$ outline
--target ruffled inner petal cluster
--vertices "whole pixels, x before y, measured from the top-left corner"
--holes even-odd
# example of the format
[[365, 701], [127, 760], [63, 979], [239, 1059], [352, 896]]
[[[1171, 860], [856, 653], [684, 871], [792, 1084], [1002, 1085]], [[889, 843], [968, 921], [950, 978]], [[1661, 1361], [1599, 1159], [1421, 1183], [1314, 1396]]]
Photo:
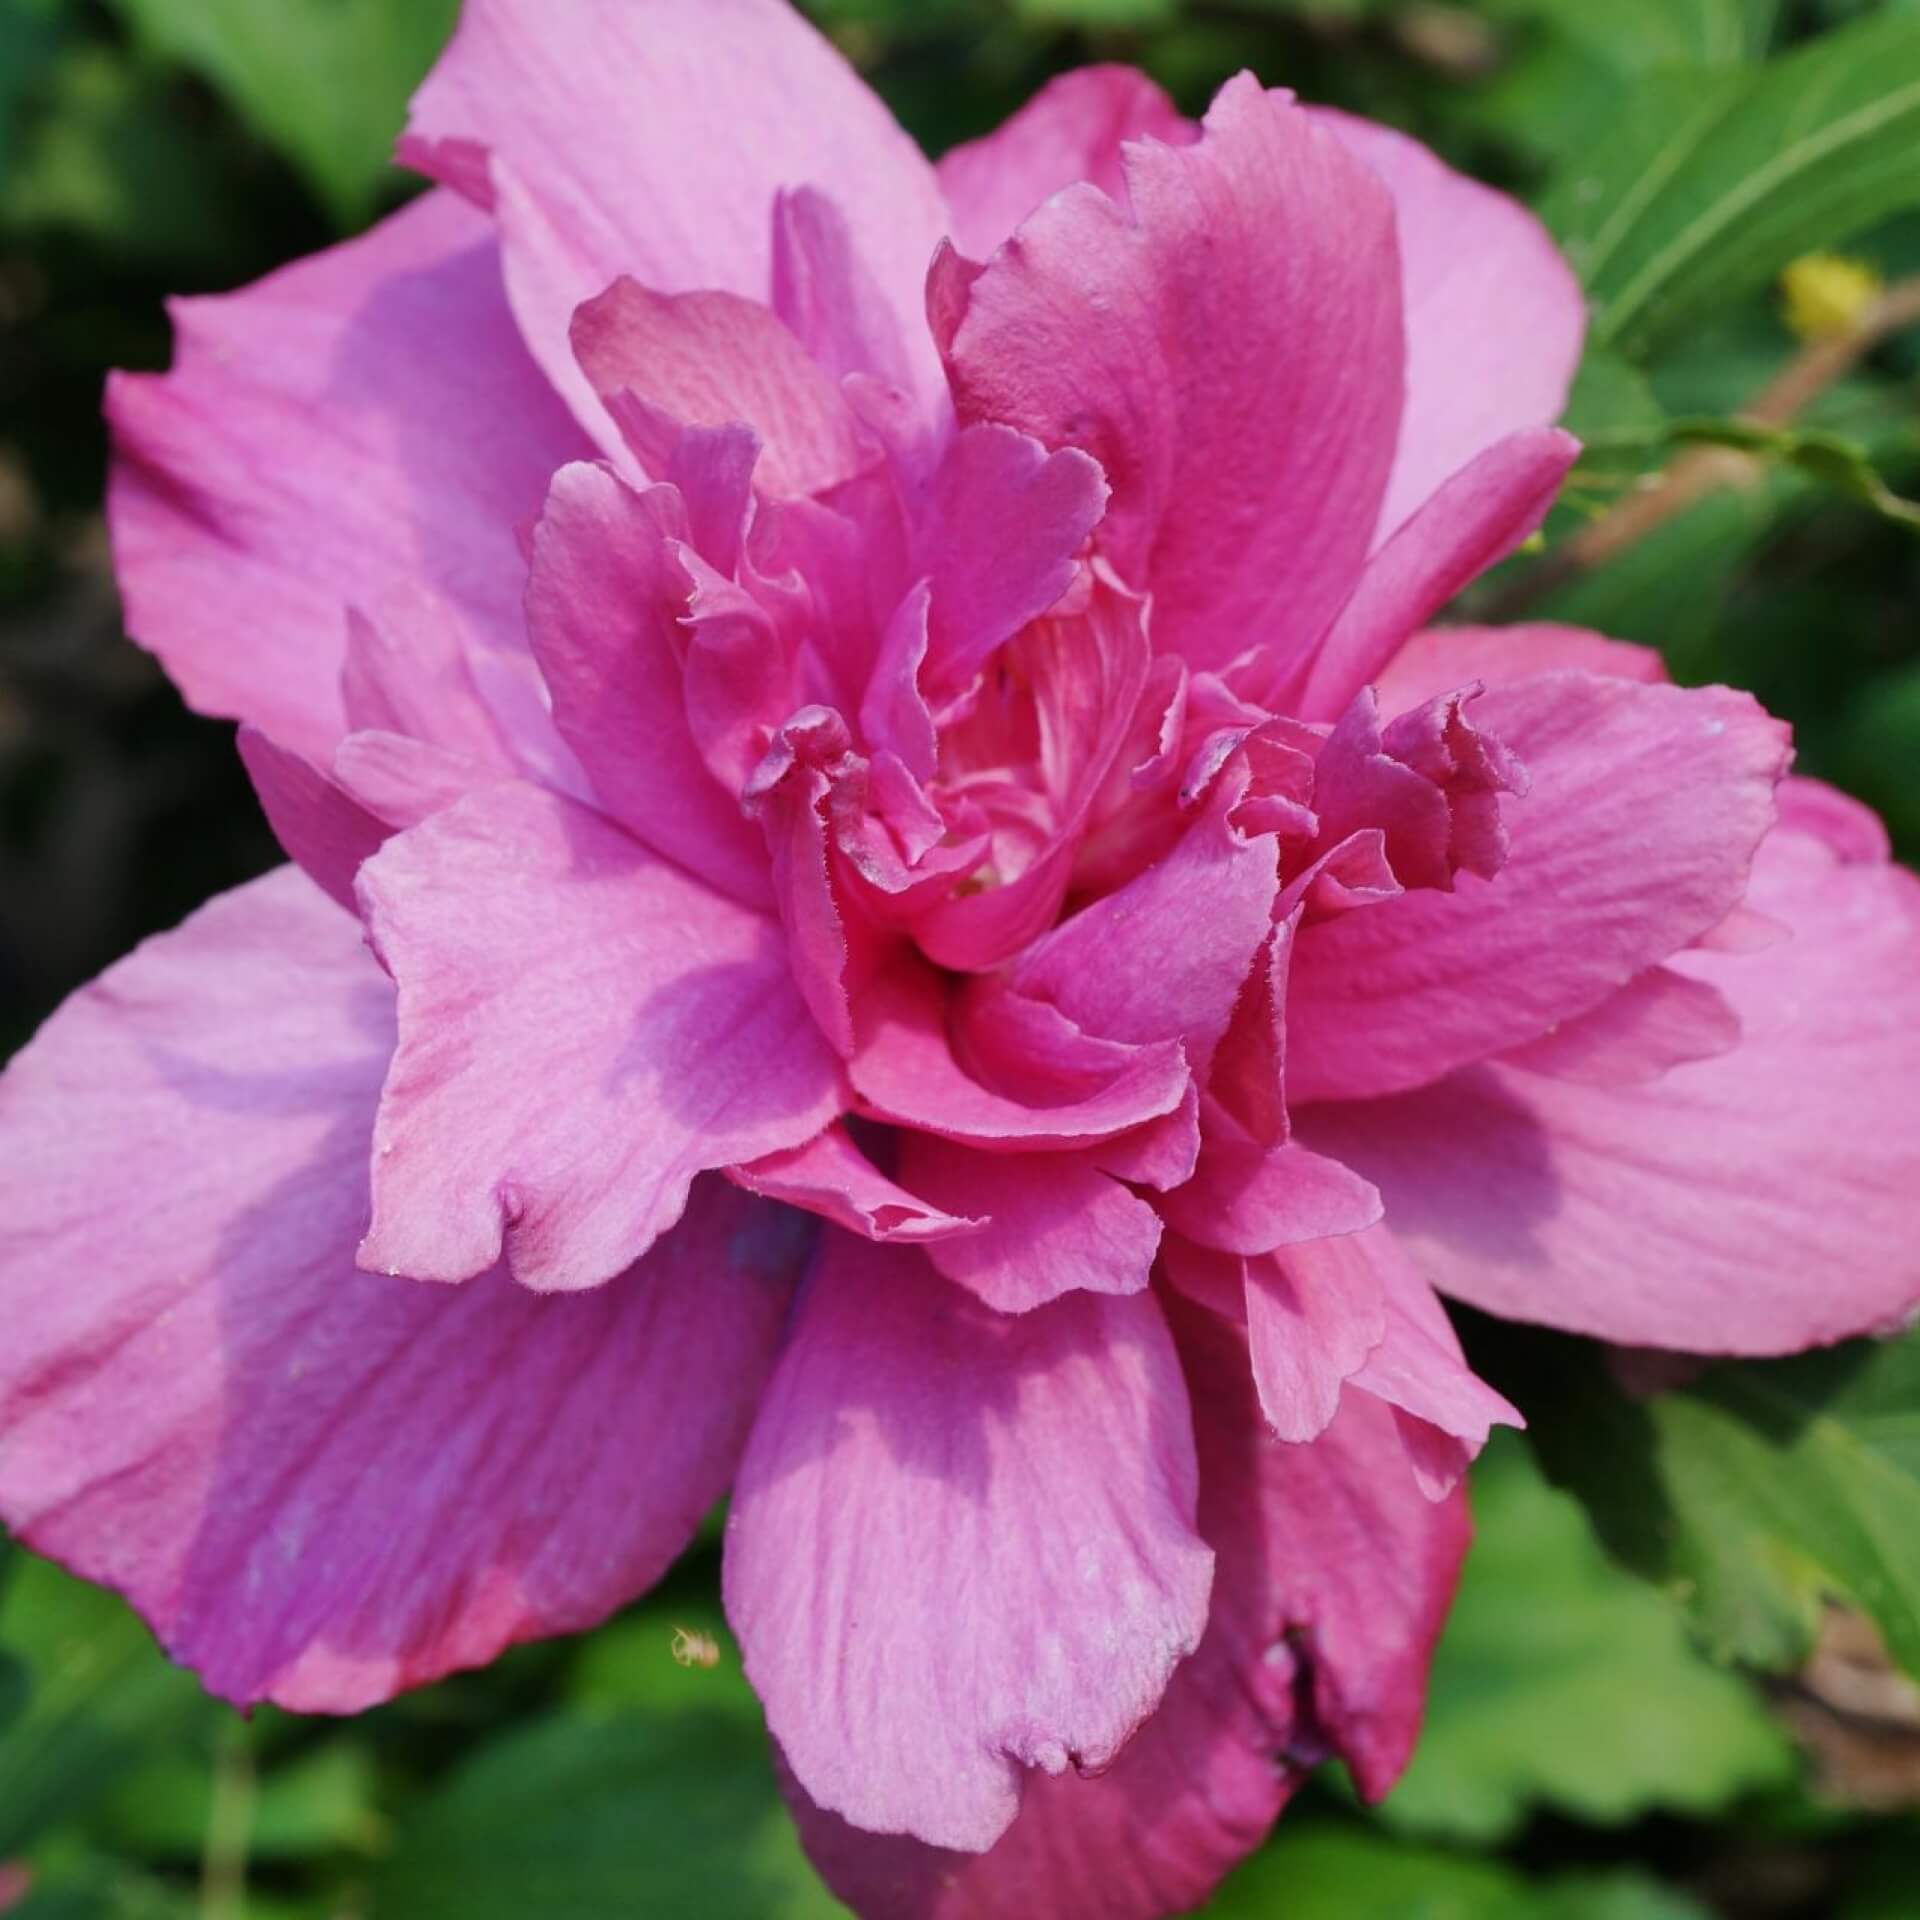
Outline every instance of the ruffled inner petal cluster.
[[[1536, 526], [1575, 449], [1552, 425], [1581, 345], [1580, 295], [1534, 221], [1405, 140], [1235, 79], [1194, 126], [1137, 74], [1076, 73], [935, 171], [784, 0], [626, 0], [562, 10], [471, 0], [402, 148], [439, 186], [374, 233], [231, 299], [186, 308], [174, 373], [116, 382], [115, 542], [133, 624], [198, 704], [230, 715], [292, 873], [223, 901], [71, 1002], [6, 1078], [0, 1138], [31, 1171], [14, 1218], [23, 1334], [0, 1359], [0, 1514], [30, 1540], [129, 1591], [173, 1650], [233, 1697], [342, 1708], [609, 1611], [654, 1577], [728, 1485], [727, 1603], [817, 1858], [862, 1913], [1152, 1915], [1198, 1901], [1329, 1750], [1378, 1794], [1403, 1764], [1464, 1533], [1462, 1470], [1509, 1405], [1470, 1373], [1435, 1293], [1632, 1343], [1776, 1352], [1911, 1311], [1916, 890], [1846, 803], [1790, 783], [1784, 732], [1740, 694], [1669, 687], [1651, 655], [1568, 629], [1428, 630], [1440, 606]], [[149, 1204], [103, 1213], [95, 1191], [130, 1159]]]

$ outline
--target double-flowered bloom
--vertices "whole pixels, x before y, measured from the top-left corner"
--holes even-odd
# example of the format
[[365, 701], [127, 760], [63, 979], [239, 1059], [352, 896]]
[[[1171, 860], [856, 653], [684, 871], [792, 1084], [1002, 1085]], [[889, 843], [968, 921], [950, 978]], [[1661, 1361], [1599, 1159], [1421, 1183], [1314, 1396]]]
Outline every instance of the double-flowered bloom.
[[1436, 1294], [1626, 1344], [1766, 1355], [1898, 1323], [1920, 1300], [1920, 894], [1863, 811], [1786, 773], [1786, 733], [1742, 694], [1668, 686], [1652, 654], [1567, 628], [1429, 628], [1437, 609], [1536, 526], [1574, 451], [1553, 426], [1582, 343], [1579, 292], [1532, 218], [1398, 136], [1233, 80], [1197, 127], [1130, 72], [1069, 74], [995, 134], [930, 166], [784, 0], [472, 0], [402, 145], [435, 188], [370, 234], [232, 297], [183, 305], [173, 373], [115, 382], [113, 536], [132, 626], [201, 709], [229, 715], [291, 866], [217, 901], [73, 998], [5, 1077], [0, 1516], [35, 1546], [130, 1595], [171, 1651], [226, 1697], [352, 1711], [533, 1635], [585, 1628], [650, 1585], [727, 1491], [726, 1605], [816, 1860], [863, 1914], [1149, 1916], [1192, 1904], [1266, 1829], [1303, 1771], [1338, 1750], [1373, 1794], [1403, 1765], [1466, 1530], [1460, 1472], [1507, 1405], [1467, 1370]]

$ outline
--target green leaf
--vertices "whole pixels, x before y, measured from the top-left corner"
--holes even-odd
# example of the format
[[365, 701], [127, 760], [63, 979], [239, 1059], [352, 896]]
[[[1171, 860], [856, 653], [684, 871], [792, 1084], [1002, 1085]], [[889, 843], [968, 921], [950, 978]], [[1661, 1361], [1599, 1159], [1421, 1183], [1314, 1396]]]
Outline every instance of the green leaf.
[[121, 1863], [85, 1858], [77, 1862], [65, 1862], [35, 1876], [27, 1900], [8, 1912], [8, 1920], [196, 1920], [201, 1912], [199, 1902], [183, 1892]]
[[[754, 1920], [821, 1920], [843, 1914], [808, 1867], [774, 1782], [761, 1716], [713, 1596], [676, 1575], [677, 1592], [629, 1613], [585, 1640], [569, 1693], [571, 1707], [490, 1745], [409, 1819], [375, 1889], [373, 1920], [521, 1920], [529, 1913], [565, 1915], [570, 1920], [626, 1920], [638, 1913], [754, 1915]], [[711, 1636], [719, 1657], [713, 1666], [682, 1664], [675, 1654], [675, 1629]]]
[[1502, 1435], [1473, 1475], [1476, 1540], [1433, 1670], [1425, 1727], [1410, 1770], [1379, 1811], [1386, 1824], [1408, 1833], [1484, 1844], [1509, 1839], [1536, 1809], [1547, 1808], [1597, 1824], [1616, 1824], [1657, 1809], [1709, 1814], [1752, 1790], [1782, 1785], [1794, 1772], [1788, 1745], [1745, 1682], [1706, 1663], [1689, 1643], [1679, 1615], [1665, 1599], [1609, 1563], [1576, 1502], [1545, 1484], [1520, 1440]]
[[740, 1914], [760, 1920], [823, 1920], [842, 1911], [813, 1877], [776, 1790], [764, 1735], [730, 1711], [699, 1710], [659, 1716], [556, 1716], [489, 1744], [443, 1791], [416, 1810], [374, 1889], [374, 1920], [524, 1920], [528, 1914], [566, 1915], [568, 1920], [630, 1920], [634, 1914]]
[[1775, 1670], [1797, 1665], [1809, 1651], [1823, 1599], [1845, 1600], [1875, 1620], [1896, 1663], [1920, 1676], [1920, 1334], [1885, 1343], [1859, 1342], [1785, 1361], [1716, 1365], [1690, 1386], [1641, 1403], [1620, 1396], [1593, 1357], [1562, 1349], [1560, 1378], [1540, 1381], [1528, 1400], [1537, 1445], [1550, 1473], [1582, 1498], [1606, 1542], [1620, 1558], [1679, 1597], [1712, 1655]]
[[1594, 142], [1559, 174], [1541, 209], [1591, 292], [1595, 342], [1640, 357], [1677, 331], [1759, 286], [1799, 253], [1840, 242], [1898, 209], [1920, 203], [1920, 16], [1882, 16], [1821, 37], [1758, 69], [1715, 74], [1683, 71], [1646, 75], [1606, 142]]
[[1707, 1920], [1706, 1911], [1681, 1895], [1635, 1872], [1563, 1876], [1532, 1883], [1505, 1865], [1490, 1860], [1401, 1843], [1355, 1823], [1284, 1818], [1274, 1840], [1232, 1875], [1204, 1911], [1210, 1920], [1381, 1920]]
[[1734, 418], [1696, 418], [1671, 421], [1666, 428], [1667, 437], [1674, 442], [1722, 446], [1795, 467], [1829, 490], [1862, 503], [1896, 524], [1920, 531], [1920, 505], [1895, 494], [1873, 464], [1865, 448], [1842, 435], [1820, 428], [1769, 428]]
[[24, 1708], [0, 1729], [0, 1860], [22, 1852], [58, 1824], [75, 1819], [95, 1807], [115, 1784], [150, 1755], [177, 1752], [217, 1711], [189, 1675], [165, 1662], [143, 1625], [117, 1597], [69, 1577], [47, 1563], [22, 1554], [0, 1592], [0, 1648], [27, 1668], [31, 1688]]
[[388, 174], [392, 144], [404, 121], [406, 102], [449, 35], [457, 12], [457, 0], [112, 0], [155, 51], [194, 71], [225, 96], [245, 121], [299, 171], [343, 229], [367, 219]]

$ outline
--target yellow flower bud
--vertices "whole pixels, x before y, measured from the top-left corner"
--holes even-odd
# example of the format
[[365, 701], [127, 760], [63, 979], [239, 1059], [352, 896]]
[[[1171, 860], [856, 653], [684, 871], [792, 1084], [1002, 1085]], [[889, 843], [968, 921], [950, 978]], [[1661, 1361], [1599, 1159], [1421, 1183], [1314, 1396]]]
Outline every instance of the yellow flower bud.
[[1781, 275], [1786, 324], [1795, 335], [1809, 342], [1849, 336], [1859, 330], [1870, 307], [1884, 289], [1881, 275], [1866, 262], [1818, 251], [1793, 261]]

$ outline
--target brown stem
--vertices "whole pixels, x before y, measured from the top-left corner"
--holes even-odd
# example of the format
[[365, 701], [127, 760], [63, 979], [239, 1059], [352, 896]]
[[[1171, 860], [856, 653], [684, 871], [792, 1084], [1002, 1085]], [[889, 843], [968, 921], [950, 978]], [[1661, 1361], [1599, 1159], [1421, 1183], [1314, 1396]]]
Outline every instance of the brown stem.
[[[1496, 622], [1518, 618], [1566, 583], [1611, 561], [1720, 488], [1751, 483], [1764, 465], [1756, 456], [1728, 448], [1705, 446], [1685, 449], [1658, 472], [1645, 476], [1629, 494], [1509, 585], [1492, 603], [1484, 616]], [[1868, 306], [1852, 332], [1810, 343], [1753, 397], [1738, 417], [1751, 425], [1784, 428], [1887, 336], [1920, 322], [1920, 275], [1892, 283]]]

